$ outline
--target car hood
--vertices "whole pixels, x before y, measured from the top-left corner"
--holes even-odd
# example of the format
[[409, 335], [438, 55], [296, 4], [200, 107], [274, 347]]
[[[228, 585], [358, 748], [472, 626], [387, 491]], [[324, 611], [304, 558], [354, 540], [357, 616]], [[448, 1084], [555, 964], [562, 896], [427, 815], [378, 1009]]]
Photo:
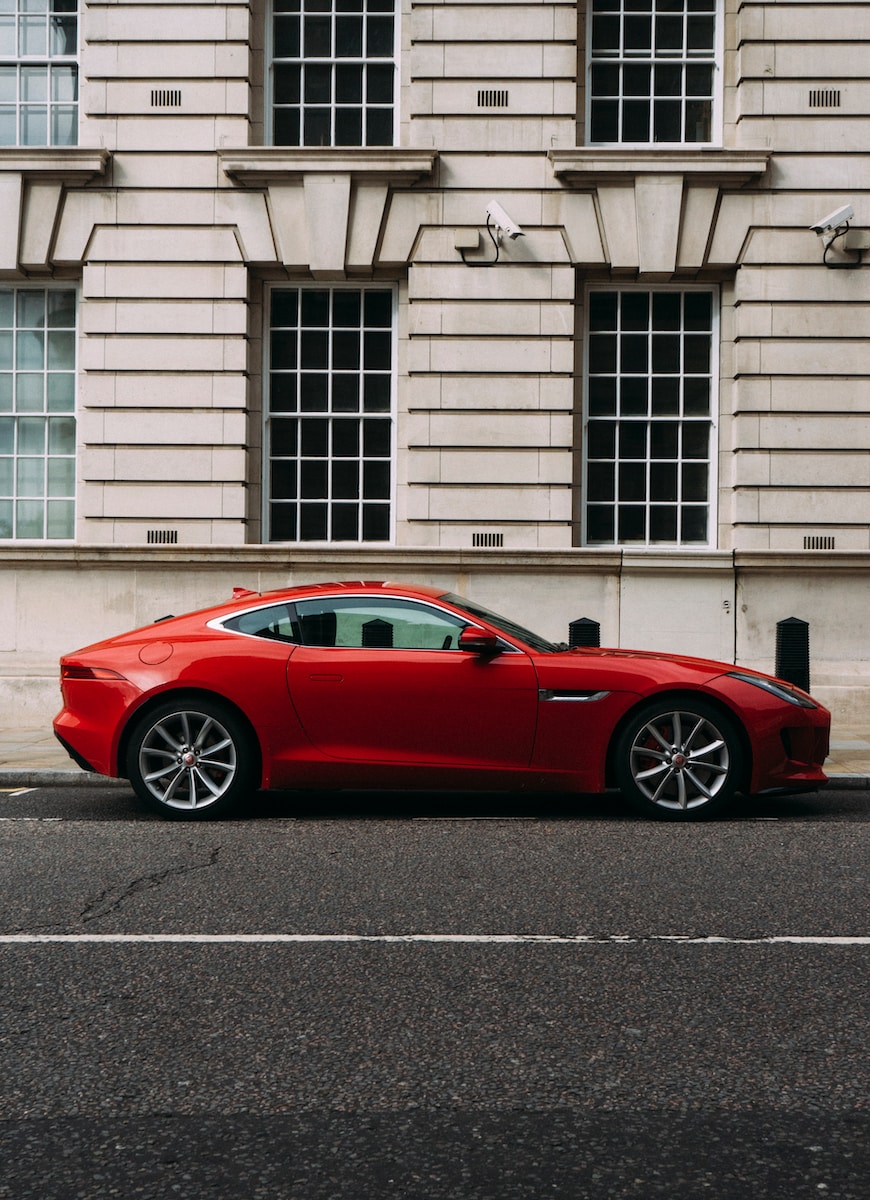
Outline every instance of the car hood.
[[714, 660], [655, 652], [581, 647], [557, 654], [535, 656], [540, 686], [544, 688], [570, 690], [575, 687], [579, 690], [642, 691], [659, 686], [690, 686], [700, 687], [714, 679], [735, 669], [733, 665]]

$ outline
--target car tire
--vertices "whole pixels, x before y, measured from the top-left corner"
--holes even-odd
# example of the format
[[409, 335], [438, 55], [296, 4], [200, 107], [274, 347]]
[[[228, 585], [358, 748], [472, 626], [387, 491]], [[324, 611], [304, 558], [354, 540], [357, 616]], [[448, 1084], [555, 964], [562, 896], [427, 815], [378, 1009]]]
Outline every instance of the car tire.
[[227, 706], [207, 698], [192, 697], [164, 702], [139, 720], [131, 732], [126, 755], [127, 775], [137, 795], [165, 817], [180, 820], [211, 819], [224, 816], [244, 797], [257, 788], [256, 756], [251, 734], [237, 714]]
[[742, 781], [744, 757], [737, 726], [722, 710], [700, 698], [681, 696], [654, 700], [637, 710], [622, 729], [615, 744], [614, 766], [617, 783], [626, 799], [642, 814], [666, 820], [693, 820], [715, 815], [729, 804]]

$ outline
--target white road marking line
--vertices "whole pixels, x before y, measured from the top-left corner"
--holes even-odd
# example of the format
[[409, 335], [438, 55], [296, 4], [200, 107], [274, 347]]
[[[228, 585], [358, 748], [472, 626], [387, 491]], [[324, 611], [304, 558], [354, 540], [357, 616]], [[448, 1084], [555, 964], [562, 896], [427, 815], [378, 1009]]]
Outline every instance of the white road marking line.
[[509, 945], [520, 944], [597, 945], [660, 943], [692, 945], [780, 945], [861, 946], [870, 945], [870, 936], [809, 936], [787, 935], [750, 938], [715, 936], [667, 935], [632, 936], [627, 935], [467, 934], [430, 933], [404, 934], [349, 934], [281, 933], [173, 934], [167, 933], [109, 934], [0, 934], [0, 944], [88, 943], [99, 944], [161, 943], [166, 944], [315, 944], [396, 943]]

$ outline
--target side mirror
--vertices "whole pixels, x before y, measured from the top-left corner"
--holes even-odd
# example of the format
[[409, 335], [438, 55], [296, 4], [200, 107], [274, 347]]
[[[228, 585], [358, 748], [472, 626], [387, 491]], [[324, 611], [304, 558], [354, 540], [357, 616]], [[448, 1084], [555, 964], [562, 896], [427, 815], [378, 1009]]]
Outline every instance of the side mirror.
[[470, 625], [465, 627], [459, 635], [458, 648], [463, 651], [480, 655], [489, 655], [493, 656], [499, 653], [498, 639], [496, 635], [477, 626]]

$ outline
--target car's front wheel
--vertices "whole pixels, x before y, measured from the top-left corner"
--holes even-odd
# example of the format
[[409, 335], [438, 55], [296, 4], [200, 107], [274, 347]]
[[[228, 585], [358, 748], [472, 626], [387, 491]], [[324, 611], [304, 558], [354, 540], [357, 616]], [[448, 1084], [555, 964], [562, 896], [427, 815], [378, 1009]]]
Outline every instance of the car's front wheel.
[[176, 819], [201, 819], [223, 816], [244, 796], [256, 788], [256, 761], [249, 732], [235, 713], [220, 703], [203, 698], [166, 702], [152, 710], [137, 723], [129, 739], [126, 760], [128, 778], [137, 794], [165, 816]]
[[618, 785], [627, 799], [644, 814], [666, 819], [693, 819], [709, 816], [726, 806], [740, 786], [743, 770], [743, 754], [737, 728], [725, 713], [702, 699], [672, 698], [663, 697], [648, 704], [636, 712], [621, 732], [615, 746], [615, 769]]

